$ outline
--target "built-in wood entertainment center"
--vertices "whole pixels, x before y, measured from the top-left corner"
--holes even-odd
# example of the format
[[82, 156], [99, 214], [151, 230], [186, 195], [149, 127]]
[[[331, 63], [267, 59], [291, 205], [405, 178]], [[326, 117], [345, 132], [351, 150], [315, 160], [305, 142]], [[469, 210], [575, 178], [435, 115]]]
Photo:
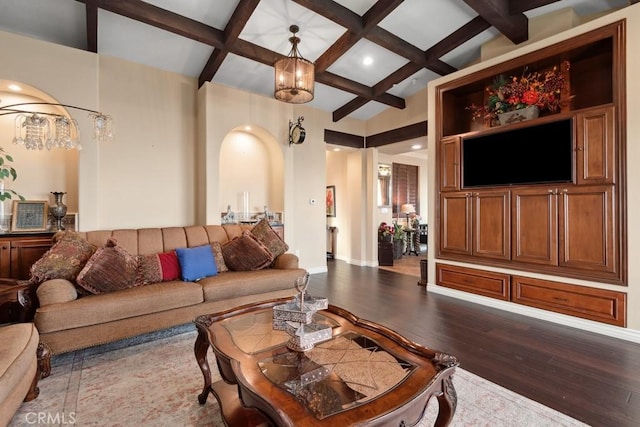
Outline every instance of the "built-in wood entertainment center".
[[[626, 325], [626, 293], [526, 277], [527, 272], [531, 272], [617, 285], [627, 285], [626, 226], [626, 202], [625, 21], [615, 23], [440, 85], [436, 89], [437, 187], [440, 201], [436, 206], [436, 232], [437, 284], [465, 291], [622, 326]], [[542, 111], [539, 118], [516, 124], [492, 127], [479, 125], [472, 120], [468, 106], [485, 104], [486, 89], [497, 75], [520, 75], [525, 68], [530, 71], [544, 71], [563, 62], [570, 61], [561, 112]], [[537, 161], [540, 168], [555, 167], [551, 162], [540, 161], [539, 150], [549, 145], [516, 136], [549, 128], [563, 121], [569, 126], [567, 164], [569, 172], [551, 173], [548, 181], [522, 181], [509, 183], [509, 176], [528, 161]], [[506, 169], [496, 179], [499, 185], [465, 185], [465, 141], [491, 140], [493, 134], [503, 138], [513, 136], [512, 144], [526, 144], [511, 158], [487, 161], [487, 173], [497, 173], [495, 165]], [[481, 265], [522, 271], [517, 275], [482, 270]], [[473, 268], [445, 264], [444, 259], [474, 264]], [[482, 184], [481, 168], [476, 164], [473, 180]]]

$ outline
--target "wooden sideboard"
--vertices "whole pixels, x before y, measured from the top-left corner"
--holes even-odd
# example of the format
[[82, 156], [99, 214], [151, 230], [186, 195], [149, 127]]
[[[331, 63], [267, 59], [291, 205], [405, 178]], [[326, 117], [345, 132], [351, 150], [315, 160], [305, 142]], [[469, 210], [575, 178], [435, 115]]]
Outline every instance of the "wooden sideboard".
[[30, 278], [30, 268], [52, 245], [52, 240], [53, 232], [45, 232], [41, 233], [9, 233], [0, 235], [0, 278], [7, 279], [20, 279], [24, 280]]

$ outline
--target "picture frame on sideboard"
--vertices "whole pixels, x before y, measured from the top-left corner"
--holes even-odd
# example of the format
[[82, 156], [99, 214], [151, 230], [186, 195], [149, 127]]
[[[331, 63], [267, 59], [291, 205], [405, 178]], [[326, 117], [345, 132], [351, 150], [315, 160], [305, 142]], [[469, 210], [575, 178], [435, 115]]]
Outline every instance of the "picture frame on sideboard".
[[48, 217], [48, 201], [43, 201], [29, 200], [21, 201], [13, 201], [12, 210], [11, 232], [21, 232], [44, 231], [47, 229]]

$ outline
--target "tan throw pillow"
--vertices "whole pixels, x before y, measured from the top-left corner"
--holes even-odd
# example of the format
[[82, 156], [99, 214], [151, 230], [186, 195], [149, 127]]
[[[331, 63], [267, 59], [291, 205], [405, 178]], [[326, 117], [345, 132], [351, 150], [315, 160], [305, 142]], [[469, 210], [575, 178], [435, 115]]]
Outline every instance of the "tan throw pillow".
[[212, 250], [217, 268], [218, 273], [228, 271], [228, 268], [225, 262], [224, 257], [222, 251], [222, 245], [218, 242], [212, 242], [211, 244]]
[[76, 233], [72, 232], [67, 232], [57, 236], [56, 243], [37, 261], [32, 265], [31, 270], [32, 280], [38, 283], [51, 279], [66, 279], [70, 281], [74, 281], [79, 273], [96, 250], [96, 246], [88, 242]]
[[273, 260], [271, 253], [259, 240], [248, 231], [243, 231], [242, 235], [235, 238], [222, 246], [222, 251], [225, 263], [230, 270], [239, 271], [259, 270], [270, 265]]
[[98, 249], [84, 267], [76, 279], [79, 286], [91, 293], [96, 294], [106, 293], [129, 288], [136, 286], [137, 261], [136, 257], [130, 254], [124, 249], [116, 245], [117, 241], [113, 238], [109, 238], [104, 248]]
[[75, 285], [66, 279], [52, 279], [54, 280], [49, 280], [39, 286], [36, 292], [40, 306], [44, 306], [76, 300], [78, 296]]
[[251, 233], [262, 243], [266, 246], [271, 253], [274, 259], [287, 251], [289, 247], [276, 232], [275, 232], [266, 219], [262, 219], [252, 228]]

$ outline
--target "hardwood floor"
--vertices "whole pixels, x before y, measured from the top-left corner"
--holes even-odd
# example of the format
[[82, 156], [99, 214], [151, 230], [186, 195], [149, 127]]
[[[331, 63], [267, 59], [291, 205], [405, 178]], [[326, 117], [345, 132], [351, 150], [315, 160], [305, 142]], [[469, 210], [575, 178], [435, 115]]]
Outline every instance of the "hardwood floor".
[[423, 345], [456, 356], [464, 369], [588, 424], [594, 426], [640, 426], [640, 344], [634, 343], [527, 317], [433, 293], [417, 285], [416, 277], [383, 270], [375, 267], [360, 267], [333, 260], [328, 262], [328, 272], [311, 276], [309, 290], [311, 294], [328, 297], [330, 303], [343, 307], [362, 318], [382, 324]]

